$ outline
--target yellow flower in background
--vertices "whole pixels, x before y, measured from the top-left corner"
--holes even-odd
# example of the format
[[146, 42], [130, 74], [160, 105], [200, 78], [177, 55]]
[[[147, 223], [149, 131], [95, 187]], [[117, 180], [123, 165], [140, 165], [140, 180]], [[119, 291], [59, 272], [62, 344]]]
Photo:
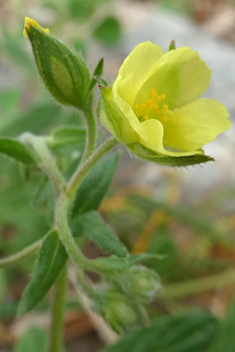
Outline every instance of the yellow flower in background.
[[101, 87], [102, 96], [98, 108], [98, 116], [103, 125], [116, 139], [125, 144], [135, 153], [148, 159], [148, 154], [153, 158], [154, 154], [169, 157], [178, 157], [204, 154], [201, 148], [207, 143], [215, 139], [217, 135], [230, 127], [230, 121], [226, 120], [229, 115], [226, 108], [215, 100], [205, 98], [197, 99], [202, 95], [209, 85], [211, 75], [211, 71], [204, 61], [200, 59], [199, 54], [187, 47], [172, 50], [164, 54], [159, 46], [148, 41], [138, 45], [123, 62], [113, 86], [106, 88]]

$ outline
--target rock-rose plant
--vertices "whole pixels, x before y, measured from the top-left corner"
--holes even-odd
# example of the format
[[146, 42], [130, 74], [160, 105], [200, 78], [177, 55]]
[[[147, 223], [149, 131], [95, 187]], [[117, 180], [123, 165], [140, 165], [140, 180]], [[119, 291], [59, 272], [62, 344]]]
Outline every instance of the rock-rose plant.
[[[54, 98], [61, 104], [78, 109], [84, 117], [86, 130], [68, 126], [60, 126], [49, 136], [36, 136], [27, 132], [15, 139], [0, 138], [0, 151], [5, 153], [23, 163], [38, 167], [47, 177], [53, 186], [55, 199], [54, 220], [51, 228], [44, 237], [15, 255], [0, 260], [0, 267], [11, 265], [26, 257], [38, 252], [35, 269], [19, 305], [18, 313], [22, 314], [34, 308], [43, 298], [52, 285], [56, 284], [52, 317], [52, 325], [49, 351], [61, 352], [63, 316], [66, 286], [66, 263], [72, 261], [76, 279], [76, 286], [81, 303], [90, 315], [93, 309], [104, 318], [104, 322], [119, 334], [136, 325], [149, 323], [146, 306], [152, 298], [161, 292], [161, 283], [158, 274], [139, 263], [149, 258], [159, 260], [158, 256], [145, 253], [139, 254], [130, 254], [124, 245], [102, 219], [96, 210], [110, 185], [118, 160], [117, 153], [106, 158], [102, 157], [120, 142], [139, 157], [164, 165], [183, 166], [200, 164], [214, 159], [204, 154], [202, 147], [230, 126], [227, 109], [217, 101], [200, 97], [208, 87], [211, 75], [211, 71], [197, 53], [186, 47], [177, 49], [173, 46], [164, 54], [158, 45], [147, 42], [139, 44], [124, 61], [114, 82], [107, 86], [102, 78], [103, 66], [101, 59], [91, 75], [85, 62], [79, 55], [74, 53], [65, 45], [49, 34], [49, 30], [43, 28], [36, 22], [26, 17], [23, 35], [30, 40], [38, 71], [46, 86]], [[79, 152], [83, 154], [72, 173], [62, 169], [54, 152], [53, 145], [62, 145], [76, 142], [76, 137], [82, 140], [85, 134], [84, 146]], [[90, 260], [83, 254], [76, 241], [76, 236], [87, 237], [112, 255]], [[97, 108], [97, 115], [102, 124], [113, 136], [97, 147], [96, 126], [93, 103], [93, 90], [98, 85], [102, 93]], [[101, 279], [99, 286], [95, 288], [86, 275], [87, 270], [98, 273]]]

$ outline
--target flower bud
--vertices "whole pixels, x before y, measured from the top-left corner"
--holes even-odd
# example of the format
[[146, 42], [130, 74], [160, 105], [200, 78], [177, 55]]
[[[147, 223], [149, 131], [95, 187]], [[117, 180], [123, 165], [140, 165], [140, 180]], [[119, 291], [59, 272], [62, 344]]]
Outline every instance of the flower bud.
[[138, 323], [139, 319], [139, 315], [131, 301], [126, 297], [113, 291], [106, 291], [104, 295], [102, 300], [96, 305], [95, 309], [99, 311], [105, 318], [109, 323], [115, 332], [120, 333], [128, 328]]
[[48, 89], [55, 99], [64, 105], [69, 106], [73, 106], [77, 108], [84, 109], [88, 98], [90, 79], [90, 75], [85, 63], [79, 55], [75, 54], [64, 44], [49, 34], [49, 29], [44, 29], [35, 21], [26, 17], [25, 20], [25, 28], [23, 32], [24, 36], [29, 38], [31, 43], [36, 63], [39, 73]]
[[160, 291], [161, 291], [162, 287], [158, 274], [152, 270], [146, 268], [141, 266], [132, 267], [126, 274], [125, 280], [122, 280], [122, 284], [124, 284], [124, 288], [132, 295], [138, 296], [139, 297], [144, 300], [148, 300], [152, 298]]

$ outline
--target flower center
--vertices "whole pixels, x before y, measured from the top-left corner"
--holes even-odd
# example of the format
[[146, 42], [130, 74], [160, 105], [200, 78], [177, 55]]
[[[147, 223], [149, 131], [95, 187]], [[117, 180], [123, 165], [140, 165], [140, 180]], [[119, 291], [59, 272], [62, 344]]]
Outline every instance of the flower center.
[[164, 104], [161, 109], [160, 107], [159, 109], [159, 104], [161, 100], [165, 99], [165, 94], [158, 95], [155, 90], [156, 89], [152, 88], [149, 96], [145, 103], [140, 104], [136, 104], [132, 107], [136, 115], [140, 122], [142, 122], [152, 118], [165, 121], [166, 122], [168, 118], [165, 115], [165, 111], [168, 110], [168, 105]]

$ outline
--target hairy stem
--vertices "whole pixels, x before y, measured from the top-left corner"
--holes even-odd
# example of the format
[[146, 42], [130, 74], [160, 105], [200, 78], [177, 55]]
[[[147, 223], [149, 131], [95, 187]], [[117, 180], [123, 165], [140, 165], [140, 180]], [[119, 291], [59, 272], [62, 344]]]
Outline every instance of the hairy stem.
[[67, 252], [70, 259], [74, 264], [76, 268], [77, 277], [79, 281], [81, 288], [90, 296], [94, 296], [95, 294], [94, 292], [88, 284], [84, 276], [83, 270], [88, 267], [89, 261], [82, 253], [78, 247], [76, 243], [69, 227], [68, 220], [68, 214], [69, 208], [71, 201], [69, 197], [65, 194], [61, 194], [61, 195], [57, 201], [56, 210], [55, 226], [57, 227], [60, 238], [65, 247]]
[[65, 265], [56, 281], [54, 289], [54, 300], [52, 310], [52, 319], [51, 330], [50, 341], [49, 352], [62, 352], [63, 325], [65, 305], [66, 288], [67, 278], [67, 265]]
[[68, 222], [68, 215], [70, 203], [71, 202], [70, 198], [66, 195], [62, 193], [58, 199], [57, 200], [56, 206], [55, 221], [55, 227], [57, 227], [60, 238], [65, 247], [68, 254], [70, 258], [74, 263], [77, 267], [83, 267], [87, 260], [83, 255], [79, 249], [75, 241], [70, 229]]
[[93, 112], [92, 104], [91, 101], [88, 105], [87, 109], [84, 112], [87, 124], [87, 135], [86, 146], [81, 163], [82, 163], [89, 158], [95, 148], [96, 138], [96, 123], [95, 118]]
[[40, 249], [42, 242], [43, 239], [40, 239], [22, 250], [14, 254], [2, 259], [0, 259], [0, 268], [2, 268], [17, 264], [20, 261], [31, 256], [37, 252]]
[[67, 187], [67, 195], [73, 199], [75, 195], [77, 189], [83, 179], [88, 172], [103, 155], [105, 154], [116, 145], [118, 144], [118, 141], [112, 137], [111, 138], [105, 141], [89, 158], [85, 163], [79, 165], [69, 181]]

